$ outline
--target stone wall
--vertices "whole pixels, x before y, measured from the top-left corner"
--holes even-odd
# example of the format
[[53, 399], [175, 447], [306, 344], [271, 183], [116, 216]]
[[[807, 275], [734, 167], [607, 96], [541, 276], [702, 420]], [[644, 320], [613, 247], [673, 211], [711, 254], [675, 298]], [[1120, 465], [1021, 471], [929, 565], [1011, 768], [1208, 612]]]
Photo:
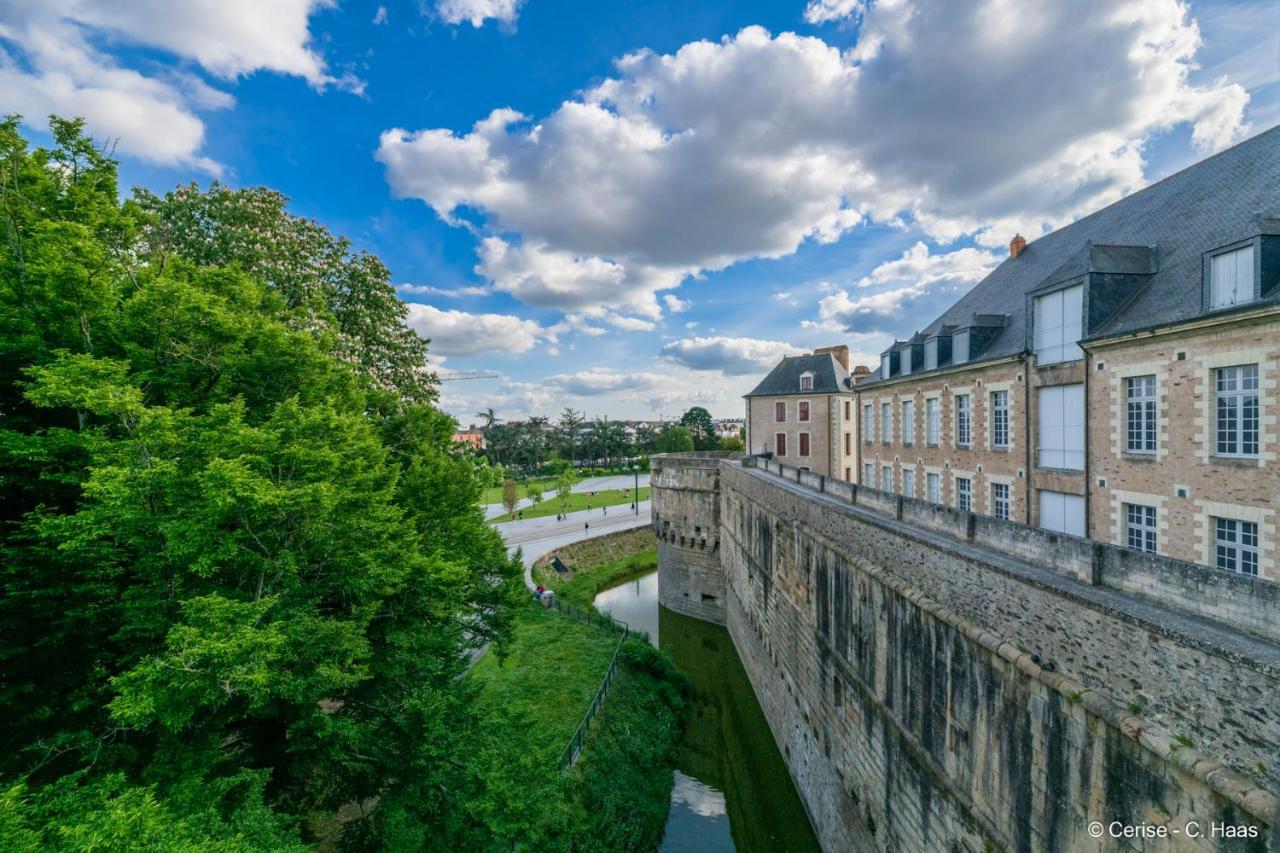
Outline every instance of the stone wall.
[[659, 599], [662, 605], [679, 613], [722, 625], [725, 621], [725, 577], [720, 565], [719, 461], [737, 454], [705, 452], [653, 456], [651, 463], [652, 525], [658, 541]]
[[[1127, 558], [1116, 549], [826, 480], [800, 485], [793, 469], [751, 460], [671, 473], [655, 484], [655, 508], [667, 481], [677, 484], [676, 505], [690, 518], [718, 517], [726, 624], [826, 849], [971, 850], [1122, 850], [1120, 842], [1094, 840], [1086, 830], [1092, 819], [1183, 828], [1191, 818], [1253, 828], [1258, 836], [1234, 847], [1223, 838], [1181, 839], [1174, 849], [1266, 849], [1280, 786], [1280, 632], [1263, 615], [1276, 613], [1276, 584], [1183, 573], [1174, 561]], [[689, 549], [660, 542], [660, 589]], [[1180, 607], [1156, 606], [1162, 596], [1187, 599]], [[697, 500], [717, 502], [715, 512], [691, 506]], [[699, 562], [693, 574], [702, 579], [712, 569]], [[1027, 560], [1051, 552], [1053, 561]]]

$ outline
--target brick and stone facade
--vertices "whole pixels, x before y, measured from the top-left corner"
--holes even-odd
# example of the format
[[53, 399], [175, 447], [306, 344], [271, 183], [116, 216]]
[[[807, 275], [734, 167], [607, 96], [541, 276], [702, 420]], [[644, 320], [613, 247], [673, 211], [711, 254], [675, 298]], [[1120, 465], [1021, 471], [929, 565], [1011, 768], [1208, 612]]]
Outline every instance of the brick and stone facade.
[[[1138, 336], [1128, 336], [1086, 344], [1089, 364], [1088, 387], [1090, 537], [1123, 546], [1127, 539], [1127, 506], [1148, 506], [1156, 509], [1155, 553], [1208, 565], [1214, 564], [1214, 518], [1240, 519], [1258, 525], [1258, 575], [1280, 580], [1280, 435], [1276, 432], [1280, 410], [1280, 310], [1273, 305], [1248, 314], [1165, 328]], [[1257, 365], [1260, 428], [1258, 453], [1243, 458], [1217, 454], [1215, 443], [1215, 370], [1242, 365]], [[1153, 379], [1156, 415], [1153, 448], [1130, 448], [1127, 394], [1130, 379]]]
[[846, 479], [853, 478], [857, 452], [851, 375], [848, 364], [848, 347], [819, 348], [811, 355], [787, 357], [745, 398], [748, 452], [767, 453], [780, 460], [824, 475]]

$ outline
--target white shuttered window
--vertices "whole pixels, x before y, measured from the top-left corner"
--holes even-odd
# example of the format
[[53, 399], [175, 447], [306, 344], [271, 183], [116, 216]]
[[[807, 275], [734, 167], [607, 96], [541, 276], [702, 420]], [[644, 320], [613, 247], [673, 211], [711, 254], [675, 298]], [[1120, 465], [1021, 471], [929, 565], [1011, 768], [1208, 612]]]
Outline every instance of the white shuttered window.
[[1082, 336], [1083, 298], [1083, 285], [1078, 285], [1036, 298], [1034, 312], [1036, 358], [1039, 364], [1049, 364], [1080, 359], [1084, 356], [1078, 343]]
[[1084, 509], [1084, 500], [1082, 496], [1042, 490], [1039, 494], [1039, 526], [1044, 529], [1077, 536], [1085, 536]]
[[1210, 310], [1220, 309], [1252, 301], [1254, 297], [1254, 277], [1253, 246], [1249, 245], [1236, 250], [1213, 256], [1210, 262]]
[[1043, 387], [1038, 390], [1038, 466], [1044, 468], [1080, 471], [1084, 470], [1084, 443], [1085, 423], [1084, 384], [1071, 385]]

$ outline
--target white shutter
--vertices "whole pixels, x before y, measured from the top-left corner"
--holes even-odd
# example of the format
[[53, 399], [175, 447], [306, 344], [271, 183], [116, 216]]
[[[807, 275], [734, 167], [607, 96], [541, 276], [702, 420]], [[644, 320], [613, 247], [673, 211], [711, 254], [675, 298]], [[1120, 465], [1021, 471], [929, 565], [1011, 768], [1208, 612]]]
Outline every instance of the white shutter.
[[1083, 336], [1083, 285], [1076, 285], [1035, 299], [1034, 321], [1034, 339], [1037, 361], [1042, 364], [1048, 364], [1080, 359], [1084, 355], [1078, 343]]
[[956, 331], [952, 339], [952, 363], [959, 364], [969, 361], [970, 341], [970, 333], [968, 329]]
[[1081, 496], [1042, 490], [1039, 494], [1039, 526], [1044, 529], [1077, 536], [1085, 536], [1084, 511], [1084, 498]]
[[1253, 246], [1249, 245], [1237, 250], [1213, 256], [1211, 260], [1210, 309], [1225, 308], [1253, 300]]
[[1059, 346], [1062, 335], [1062, 298], [1060, 292], [1036, 298], [1033, 321], [1035, 325], [1034, 338], [1037, 361], [1041, 363], [1053, 363], [1061, 360]]
[[1084, 441], [1085, 421], [1083, 384], [1047, 387], [1038, 389], [1038, 423], [1039, 467], [1069, 470], [1084, 470]]

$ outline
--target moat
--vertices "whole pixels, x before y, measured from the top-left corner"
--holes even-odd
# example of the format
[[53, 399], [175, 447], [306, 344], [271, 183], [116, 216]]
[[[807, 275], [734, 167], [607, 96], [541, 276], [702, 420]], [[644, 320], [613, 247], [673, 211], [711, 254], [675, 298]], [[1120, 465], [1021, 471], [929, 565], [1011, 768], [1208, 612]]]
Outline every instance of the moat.
[[678, 667], [692, 676], [695, 686], [694, 704], [676, 770], [670, 810], [661, 850], [666, 851], [815, 851], [820, 849], [802, 804], [726, 629], [678, 614], [658, 604], [658, 573], [654, 571], [602, 591], [595, 599], [596, 607], [649, 634], [651, 641], [670, 654]]

